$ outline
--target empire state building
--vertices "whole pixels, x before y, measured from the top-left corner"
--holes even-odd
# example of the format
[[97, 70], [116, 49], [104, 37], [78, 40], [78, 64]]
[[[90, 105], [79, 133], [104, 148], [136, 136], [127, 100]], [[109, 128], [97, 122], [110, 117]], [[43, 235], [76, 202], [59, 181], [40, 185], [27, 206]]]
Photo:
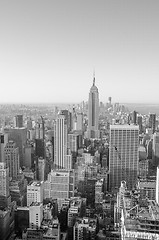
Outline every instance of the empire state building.
[[88, 108], [88, 124], [87, 137], [90, 138], [99, 138], [98, 122], [99, 120], [99, 96], [98, 89], [95, 85], [95, 75], [93, 79], [93, 84], [91, 88], [89, 93]]

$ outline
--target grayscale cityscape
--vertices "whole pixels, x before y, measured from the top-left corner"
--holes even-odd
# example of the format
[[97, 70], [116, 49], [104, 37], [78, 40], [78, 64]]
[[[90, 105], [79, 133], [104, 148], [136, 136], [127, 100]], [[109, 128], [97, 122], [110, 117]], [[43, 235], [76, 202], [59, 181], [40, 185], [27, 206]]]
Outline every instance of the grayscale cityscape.
[[6, 0], [0, 3], [0, 82], [1, 89], [0, 100], [0, 240], [159, 240], [159, 1], [150, 0], [83, 0], [79, 1], [71, 0], [31, 0], [18, 0], [10, 1]]

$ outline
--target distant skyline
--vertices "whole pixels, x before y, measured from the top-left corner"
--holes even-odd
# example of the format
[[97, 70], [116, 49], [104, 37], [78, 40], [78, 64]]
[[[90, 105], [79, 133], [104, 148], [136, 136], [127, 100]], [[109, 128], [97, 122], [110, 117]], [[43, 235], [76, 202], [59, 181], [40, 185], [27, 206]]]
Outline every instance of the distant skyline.
[[18, 0], [10, 1], [0, 1], [0, 103], [76, 103], [84, 101], [88, 101], [89, 92], [93, 82], [93, 72], [95, 68], [96, 85], [99, 91], [99, 100], [103, 102], [107, 102], [110, 95], [113, 102], [128, 103], [159, 103], [159, 11], [159, 0], [147, 0], [83, 0], [79, 1], [73, 0], [46, 0], [26, 0], [22, 1]]

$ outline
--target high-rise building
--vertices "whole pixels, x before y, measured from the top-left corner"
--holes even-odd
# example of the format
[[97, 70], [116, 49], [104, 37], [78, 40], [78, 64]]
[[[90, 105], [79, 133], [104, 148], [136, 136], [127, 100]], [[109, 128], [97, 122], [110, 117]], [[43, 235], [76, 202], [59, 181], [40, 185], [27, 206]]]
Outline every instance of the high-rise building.
[[157, 166], [159, 163], [159, 133], [157, 132], [156, 131], [153, 135], [152, 148], [152, 155], [153, 163]]
[[23, 115], [16, 115], [14, 118], [14, 126], [18, 128], [22, 128], [23, 126]]
[[8, 136], [9, 135], [5, 134], [0, 133], [0, 162], [4, 162], [5, 161], [5, 157], [4, 150], [5, 146], [8, 141]]
[[96, 182], [95, 187], [95, 203], [97, 204], [102, 203], [103, 199], [103, 183], [104, 183], [103, 179], [100, 179], [100, 180]]
[[155, 132], [156, 128], [156, 114], [150, 114], [149, 119], [149, 126], [152, 130], [153, 134]]
[[99, 120], [99, 96], [98, 89], [95, 85], [95, 78], [94, 76], [93, 83], [93, 84], [91, 88], [89, 93], [88, 108], [88, 126], [87, 137], [90, 138], [99, 138], [98, 122]]
[[54, 134], [55, 132], [54, 143], [54, 163], [55, 167], [60, 169], [65, 168], [65, 160], [67, 153], [67, 126], [65, 116], [61, 114], [60, 113], [57, 117], [55, 125]]
[[138, 172], [138, 167], [139, 155], [138, 151], [139, 137], [139, 126], [131, 125], [111, 125], [110, 128], [110, 141], [109, 162], [109, 187], [110, 191], [112, 189], [119, 188], [120, 186], [121, 181], [126, 181], [128, 184], [128, 188], [131, 188], [135, 182]]
[[29, 185], [28, 183], [27, 190], [27, 206], [30, 206], [32, 202], [36, 202], [40, 203], [43, 202], [43, 182], [38, 181], [38, 182], [36, 181], [31, 182]]
[[30, 228], [35, 229], [40, 229], [43, 218], [43, 204], [41, 203], [33, 202], [29, 207], [29, 222]]
[[8, 197], [9, 195], [9, 169], [10, 168], [6, 167], [6, 163], [4, 162], [0, 162], [0, 196], [3, 196]]
[[137, 118], [137, 123], [139, 126], [139, 133], [141, 134], [143, 129], [142, 122], [142, 116], [138, 115]]
[[65, 116], [65, 117], [67, 128], [68, 133], [71, 131], [72, 127], [72, 117], [71, 112], [70, 112], [67, 110], [61, 110], [61, 114]]
[[156, 201], [158, 205], [159, 203], [159, 165], [157, 168], [156, 184]]
[[19, 149], [16, 145], [14, 141], [11, 140], [6, 144], [5, 149], [5, 156], [6, 166], [9, 167], [9, 177], [13, 177], [11, 178], [16, 179], [19, 172]]
[[27, 139], [27, 129], [23, 127], [21, 128], [15, 128], [5, 129], [5, 132], [8, 133], [8, 138], [9, 140], [13, 140], [16, 144], [16, 145], [19, 149], [19, 153], [20, 167], [23, 167], [24, 163], [24, 146], [26, 145]]
[[48, 174], [48, 180], [44, 182], [44, 198], [54, 198], [58, 200], [58, 207], [60, 208], [62, 205], [62, 201], [63, 203], [64, 199], [74, 196], [74, 171], [58, 170], [57, 171], [53, 170]]
[[132, 117], [133, 124], [137, 124], [137, 113], [138, 112], [134, 111], [133, 110]]
[[83, 131], [83, 113], [77, 113], [77, 124], [76, 129], [80, 131]]
[[40, 181], [44, 181], [45, 179], [46, 173], [45, 175], [46, 171], [46, 160], [40, 157], [39, 159], [38, 157], [38, 180]]

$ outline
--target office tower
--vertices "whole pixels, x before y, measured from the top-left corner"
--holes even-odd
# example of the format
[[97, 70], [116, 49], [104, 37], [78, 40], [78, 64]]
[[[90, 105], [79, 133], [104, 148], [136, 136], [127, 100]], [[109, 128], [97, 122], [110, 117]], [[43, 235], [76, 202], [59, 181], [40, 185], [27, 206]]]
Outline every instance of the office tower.
[[83, 131], [83, 113], [77, 113], [77, 124], [76, 129], [79, 131]]
[[10, 197], [11, 195], [11, 201], [16, 201], [16, 205], [19, 206], [26, 206], [27, 196], [26, 197], [27, 193], [27, 185], [28, 183], [23, 173], [20, 173], [17, 178], [16, 180], [11, 180], [9, 183]]
[[24, 146], [26, 145], [27, 139], [27, 129], [23, 127], [24, 128], [15, 128], [5, 129], [5, 132], [8, 133], [8, 138], [9, 140], [13, 140], [16, 144], [16, 145], [19, 149], [19, 153], [20, 167], [23, 167], [24, 163]]
[[142, 124], [142, 116], [138, 115], [137, 118], [137, 123], [139, 126], [139, 133], [141, 134], [143, 129]]
[[27, 206], [30, 206], [32, 202], [36, 202], [41, 203], [43, 202], [43, 182], [38, 181], [35, 181], [31, 182], [29, 185], [28, 183], [27, 190]]
[[159, 164], [159, 133], [157, 132], [156, 131], [153, 135], [152, 148], [152, 156], [153, 162], [157, 167]]
[[5, 160], [5, 155], [4, 150], [5, 146], [8, 141], [8, 136], [9, 135], [5, 134], [0, 133], [0, 162], [4, 162]]
[[109, 189], [112, 190], [116, 188], [119, 188], [121, 181], [126, 181], [128, 185], [128, 189], [129, 187], [131, 189], [137, 177], [138, 171], [138, 167], [139, 155], [138, 151], [139, 137], [139, 127], [134, 125], [111, 125], [110, 128], [110, 140], [109, 161], [109, 169], [110, 173], [109, 178]]
[[35, 154], [37, 157], [41, 157], [44, 158], [45, 156], [45, 148], [43, 139], [35, 139]]
[[9, 169], [10, 168], [6, 167], [6, 163], [2, 162], [0, 162], [0, 196], [3, 196], [8, 197], [9, 195]]
[[157, 171], [156, 175], [157, 173], [156, 178], [156, 201], [158, 205], [159, 203], [159, 166], [157, 166]]
[[26, 122], [27, 126], [27, 130], [32, 130], [33, 126], [33, 123], [31, 118], [27, 119], [27, 124]]
[[68, 136], [68, 148], [72, 151], [70, 152], [77, 153], [78, 147], [78, 141], [77, 143], [78, 137], [77, 139], [78, 135], [79, 134], [73, 133], [69, 133]]
[[33, 202], [29, 207], [29, 222], [30, 228], [35, 229], [40, 229], [43, 218], [43, 204], [41, 203]]
[[99, 118], [99, 96], [98, 89], [95, 85], [95, 78], [94, 76], [93, 83], [93, 84], [90, 90], [88, 104], [88, 129], [87, 134], [88, 138], [99, 138], [98, 122]]
[[149, 126], [152, 130], [153, 134], [155, 132], [156, 128], [156, 114], [150, 114], [149, 119]]
[[30, 228], [29, 227], [29, 207], [20, 207], [20, 206], [16, 208], [15, 211], [15, 232], [20, 234], [21, 233], [25, 230], [24, 229]]
[[109, 106], [111, 106], [112, 102], [112, 97], [110, 97], [109, 96], [108, 101]]
[[103, 179], [100, 180], [95, 183], [95, 203], [98, 204], [102, 203], [103, 199], [103, 183], [104, 183]]
[[32, 146], [28, 144], [24, 147], [24, 166], [27, 168], [31, 168], [33, 165], [33, 150], [34, 152], [33, 146]]
[[64, 199], [74, 196], [74, 172], [73, 170], [69, 171], [63, 170], [51, 170], [51, 171], [48, 175], [48, 180], [44, 182], [44, 198], [53, 198], [58, 200], [58, 208], [61, 208]]
[[54, 133], [55, 133], [54, 138], [54, 163], [55, 167], [60, 169], [61, 168], [65, 168], [65, 161], [67, 153], [67, 126], [65, 118], [65, 116], [61, 114], [59, 114], [56, 119]]
[[72, 129], [72, 116], [71, 112], [70, 112], [67, 110], [61, 110], [61, 114], [65, 116], [65, 117], [67, 128], [68, 134]]
[[21, 128], [23, 127], [23, 115], [16, 115], [14, 118], [14, 127]]
[[46, 171], [45, 169], [46, 167], [46, 160], [41, 157], [39, 158], [38, 159], [38, 180], [40, 181], [44, 181], [46, 177], [46, 173], [45, 175]]
[[9, 140], [9, 141], [6, 145], [4, 150], [5, 152], [5, 156], [6, 166], [9, 167], [9, 177], [14, 178], [12, 179], [16, 179], [19, 172], [19, 148], [17, 147], [16, 146], [15, 142], [11, 140]]
[[137, 122], [137, 113], [138, 112], [134, 111], [132, 113], [132, 118], [133, 124], [135, 124], [136, 126]]

